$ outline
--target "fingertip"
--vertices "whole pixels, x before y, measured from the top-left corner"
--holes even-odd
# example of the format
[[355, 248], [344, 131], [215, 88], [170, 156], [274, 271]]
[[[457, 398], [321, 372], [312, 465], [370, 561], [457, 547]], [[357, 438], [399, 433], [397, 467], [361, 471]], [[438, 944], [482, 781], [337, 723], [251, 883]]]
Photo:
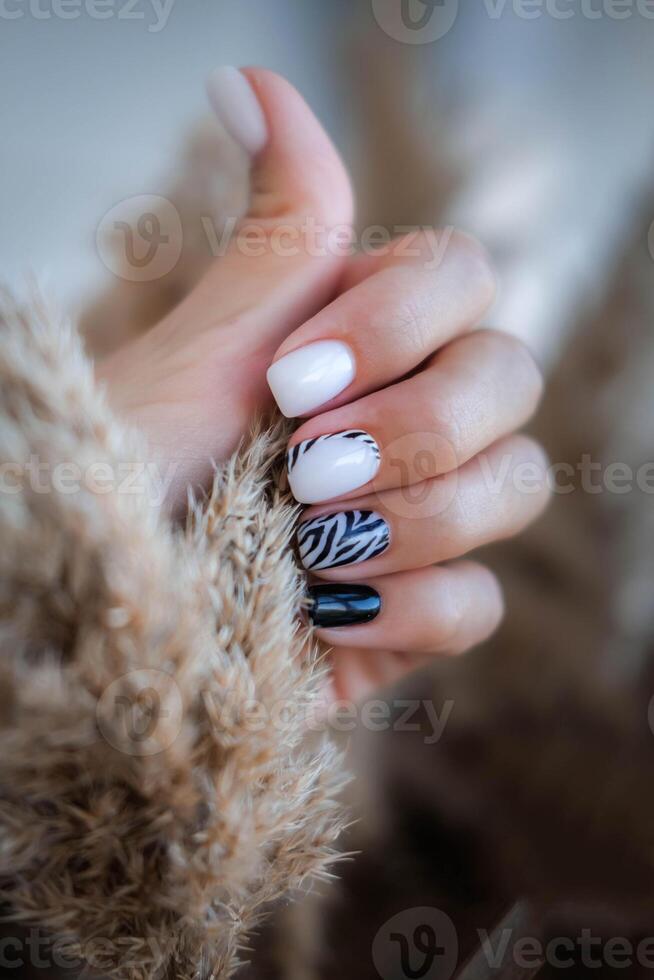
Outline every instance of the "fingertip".
[[483, 589], [487, 597], [487, 609], [484, 638], [486, 639], [493, 635], [502, 623], [506, 612], [506, 603], [504, 590], [496, 574], [490, 569], [483, 565], [476, 565]]
[[246, 73], [233, 66], [220, 66], [211, 72], [206, 81], [207, 96], [216, 116], [230, 136], [251, 156], [255, 157], [264, 149], [269, 137], [268, 124], [259, 99]]
[[351, 225], [353, 218], [353, 194], [350, 180], [344, 165], [333, 143], [307, 102], [287, 79], [273, 71], [258, 67], [245, 67], [240, 71], [255, 93], [267, 123], [268, 139], [256, 162], [253, 183], [253, 198], [249, 214], [263, 218], [309, 216], [331, 228], [341, 225]]

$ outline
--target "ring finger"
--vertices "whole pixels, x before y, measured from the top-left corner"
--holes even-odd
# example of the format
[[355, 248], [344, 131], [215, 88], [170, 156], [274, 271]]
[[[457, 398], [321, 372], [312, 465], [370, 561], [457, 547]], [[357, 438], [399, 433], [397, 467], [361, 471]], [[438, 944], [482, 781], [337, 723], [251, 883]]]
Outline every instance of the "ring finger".
[[394, 489], [356, 499], [356, 508], [343, 502], [336, 506], [324, 505], [308, 509], [297, 532], [298, 551], [304, 568], [326, 579], [341, 582], [351, 577], [351, 566], [366, 563], [366, 574], [383, 575], [413, 568], [419, 568], [459, 557], [478, 547], [516, 534], [539, 515], [548, 500], [547, 463], [541, 448], [532, 440], [522, 436], [513, 436], [502, 440], [457, 470], [410, 488]]

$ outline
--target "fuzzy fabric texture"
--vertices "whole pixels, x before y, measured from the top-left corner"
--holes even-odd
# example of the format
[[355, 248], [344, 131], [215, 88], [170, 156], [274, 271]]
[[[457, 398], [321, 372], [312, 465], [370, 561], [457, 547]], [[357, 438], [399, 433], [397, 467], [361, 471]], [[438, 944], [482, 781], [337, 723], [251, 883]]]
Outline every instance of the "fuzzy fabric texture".
[[322, 670], [311, 636], [297, 621], [304, 588], [289, 546], [296, 509], [277, 487], [275, 464], [284, 442], [284, 430], [260, 431], [245, 451], [218, 470], [206, 503], [194, 507], [186, 529], [174, 529], [156, 505], [140, 442], [111, 416], [74, 328], [38, 304], [19, 311], [5, 295], [0, 318], [0, 645], [0, 721], [3, 749], [0, 759], [0, 883], [11, 920], [40, 924], [74, 955], [109, 976], [137, 980], [230, 977], [238, 964], [247, 935], [273, 901], [328, 873], [344, 818], [336, 799], [344, 780], [342, 759], [326, 738], [306, 735], [305, 715], [319, 694]]

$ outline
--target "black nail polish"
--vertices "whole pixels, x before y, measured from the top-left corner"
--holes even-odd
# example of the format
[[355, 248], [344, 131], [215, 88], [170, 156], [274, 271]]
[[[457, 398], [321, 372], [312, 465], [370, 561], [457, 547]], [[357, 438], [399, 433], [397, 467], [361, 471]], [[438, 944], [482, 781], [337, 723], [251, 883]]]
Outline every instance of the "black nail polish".
[[349, 585], [329, 584], [309, 587], [308, 592], [313, 602], [309, 609], [309, 615], [313, 624], [320, 628], [330, 628], [367, 623], [377, 616], [381, 608], [381, 598], [375, 590], [366, 585]]

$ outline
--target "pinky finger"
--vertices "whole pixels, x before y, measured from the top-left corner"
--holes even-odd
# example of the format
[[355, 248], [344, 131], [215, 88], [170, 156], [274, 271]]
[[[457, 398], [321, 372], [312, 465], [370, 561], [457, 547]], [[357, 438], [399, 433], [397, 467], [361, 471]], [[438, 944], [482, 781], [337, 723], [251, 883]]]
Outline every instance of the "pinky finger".
[[[329, 646], [365, 650], [396, 650], [415, 657], [415, 668], [430, 654], [453, 654], [460, 653], [483, 641], [496, 629], [503, 615], [503, 602], [501, 590], [496, 578], [488, 569], [474, 561], [462, 561], [374, 578], [353, 585], [333, 584], [316, 586], [310, 590], [314, 603], [310, 613], [321, 640]], [[354, 595], [363, 588], [367, 595], [380, 598], [367, 605], [375, 616], [368, 615], [368, 621], [347, 623], [348, 590]], [[343, 625], [334, 626], [330, 624], [340, 621]]]

